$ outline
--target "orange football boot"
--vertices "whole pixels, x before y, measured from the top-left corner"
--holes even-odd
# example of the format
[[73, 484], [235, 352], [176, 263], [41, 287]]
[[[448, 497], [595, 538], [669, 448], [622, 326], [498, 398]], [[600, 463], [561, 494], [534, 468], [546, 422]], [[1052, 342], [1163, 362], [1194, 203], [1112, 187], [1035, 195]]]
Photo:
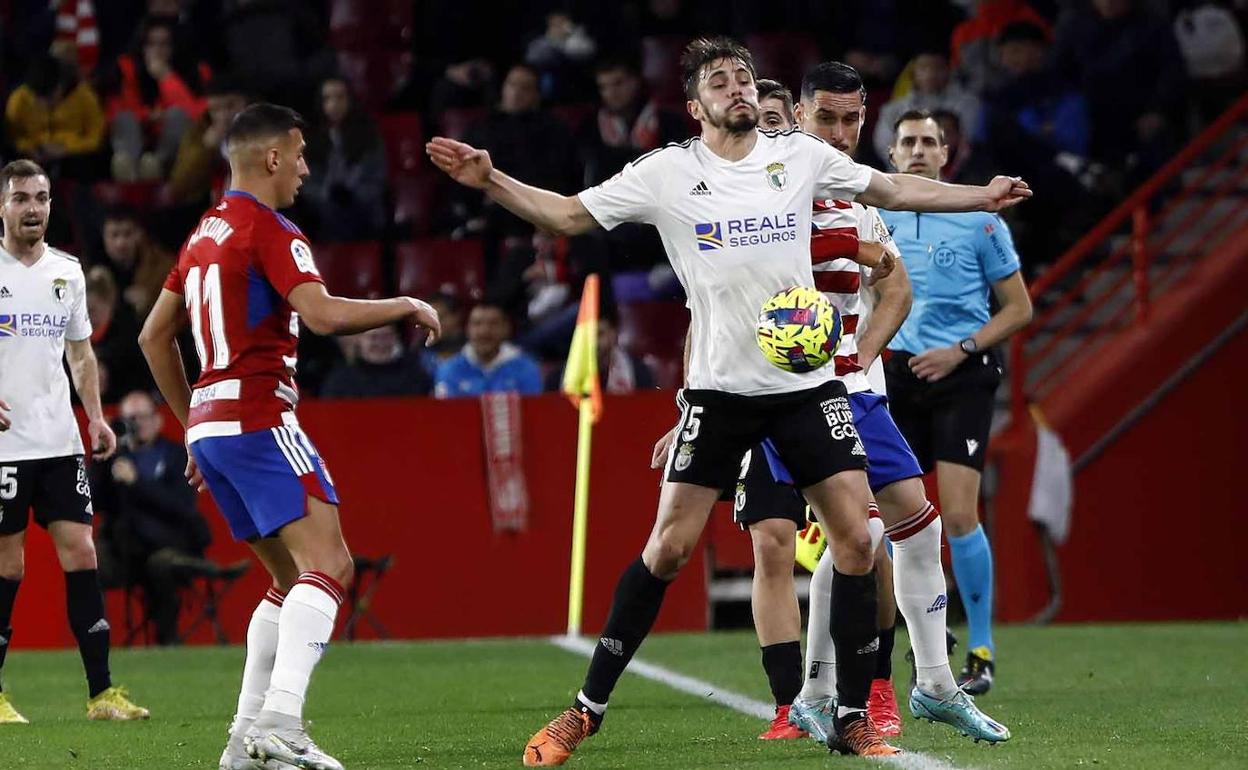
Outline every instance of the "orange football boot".
[[568, 708], [535, 734], [525, 747], [523, 759], [524, 765], [530, 767], [558, 766], [565, 762], [584, 739], [596, 731], [596, 727], [589, 714], [575, 708]]

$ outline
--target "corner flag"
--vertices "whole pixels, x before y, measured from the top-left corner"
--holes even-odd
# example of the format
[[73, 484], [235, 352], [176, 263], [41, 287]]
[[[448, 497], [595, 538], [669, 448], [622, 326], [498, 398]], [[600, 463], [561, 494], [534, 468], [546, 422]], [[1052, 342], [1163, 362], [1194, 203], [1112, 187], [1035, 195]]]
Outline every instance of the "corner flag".
[[597, 274], [591, 274], [586, 278], [576, 325], [563, 377], [562, 390], [575, 406], [581, 406], [582, 399], [589, 398], [591, 406], [592, 420], [597, 421], [602, 411], [602, 393], [598, 375], [597, 334], [599, 311], [599, 278]]
[[586, 279], [576, 325], [563, 379], [562, 390], [578, 409], [578, 442], [574, 502], [567, 635], [572, 638], [580, 633], [582, 611], [587, 532], [588, 504], [592, 427], [602, 412], [602, 396], [598, 373], [597, 350], [597, 332], [599, 309], [599, 276], [591, 273]]

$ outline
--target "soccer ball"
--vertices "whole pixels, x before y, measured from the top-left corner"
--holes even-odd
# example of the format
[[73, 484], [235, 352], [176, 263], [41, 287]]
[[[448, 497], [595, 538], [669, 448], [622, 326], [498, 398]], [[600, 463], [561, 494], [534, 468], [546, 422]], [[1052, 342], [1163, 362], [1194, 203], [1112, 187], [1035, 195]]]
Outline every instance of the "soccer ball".
[[839, 313], [820, 291], [807, 287], [791, 287], [775, 294], [764, 303], [759, 316], [756, 335], [757, 343], [765, 358], [776, 367], [794, 373], [805, 373], [820, 368], [831, 360], [839, 344], [842, 334], [842, 322]]

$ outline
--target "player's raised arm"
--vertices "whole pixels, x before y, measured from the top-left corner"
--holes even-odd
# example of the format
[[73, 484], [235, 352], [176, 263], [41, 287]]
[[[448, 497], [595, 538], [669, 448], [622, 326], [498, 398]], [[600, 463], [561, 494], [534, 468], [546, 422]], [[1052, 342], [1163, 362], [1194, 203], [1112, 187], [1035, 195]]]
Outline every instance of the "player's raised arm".
[[911, 174], [875, 172], [866, 190], [857, 197], [860, 202], [891, 210], [930, 212], [999, 211], [1017, 204], [1031, 197], [1033, 193], [1027, 183], [1018, 177], [998, 176], [984, 186], [950, 184]]
[[435, 165], [460, 184], [483, 191], [493, 200], [521, 218], [544, 230], [560, 235], [570, 236], [585, 233], [597, 227], [598, 223], [576, 196], [566, 196], [522, 183], [493, 167], [488, 152], [449, 138], [435, 136], [426, 146], [427, 153]]
[[288, 300], [307, 326], [316, 334], [354, 334], [408, 319], [430, 331], [426, 345], [435, 344], [440, 335], [440, 323], [436, 310], [424, 301], [409, 297], [374, 300], [349, 299], [328, 294], [323, 284], [318, 281], [301, 283], [289, 291]]
[[184, 427], [187, 423], [190, 405], [191, 390], [184, 367], [177, 336], [187, 319], [182, 295], [165, 287], [160, 293], [141, 330], [138, 341], [159, 390], [172, 412]]

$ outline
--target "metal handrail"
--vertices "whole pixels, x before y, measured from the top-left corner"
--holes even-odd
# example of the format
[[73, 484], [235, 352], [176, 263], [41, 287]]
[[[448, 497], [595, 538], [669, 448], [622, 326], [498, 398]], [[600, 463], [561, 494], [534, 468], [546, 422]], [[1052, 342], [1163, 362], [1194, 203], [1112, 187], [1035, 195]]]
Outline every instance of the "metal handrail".
[[[1028, 403], [1059, 375], [1065, 364], [1076, 354], [1059, 354], [1060, 344], [1078, 332], [1099, 307], [1099, 301], [1116, 296], [1129, 280], [1132, 289], [1130, 302], [1084, 340], [1083, 353], [1089, 341], [1117, 327], [1127, 310], [1134, 308], [1127, 324], [1144, 324], [1149, 318], [1153, 284], [1149, 274], [1157, 256], [1184, 231], [1175, 227], [1157, 243], [1148, 242], [1157, 222], [1165, 222], [1197, 193], [1206, 190], [1206, 183], [1235, 159], [1248, 143], [1248, 134], [1232, 144], [1193, 181], [1186, 185], [1163, 206], [1157, 207], [1154, 200], [1233, 129], [1248, 120], [1248, 94], [1244, 95], [1067, 251], [1029, 289], [1038, 308], [1040, 299], [1067, 282], [1071, 283], [1038, 312], [1031, 325], [1013, 336], [1010, 345], [1010, 389], [1012, 422], [1021, 425]], [[1094, 288], [1097, 279], [1127, 259], [1128, 274]], [[1129, 227], [1129, 236], [1100, 259], [1096, 256], [1108, 241]], [[1059, 313], [1066, 311], [1081, 298], [1085, 305], [1054, 329], [1049, 328]], [[1214, 189], [1214, 196], [1219, 198], [1245, 178], [1237, 173]], [[1053, 335], [1038, 350], [1029, 352], [1026, 345], [1042, 332]], [[1028, 385], [1029, 375], [1043, 363], [1050, 363], [1040, 381]], [[1157, 283], [1164, 285], [1182, 263], [1177, 262], [1167, 268]], [[1238, 212], [1232, 211], [1216, 219], [1218, 225], [1233, 220]], [[1205, 215], [1205, 210], [1199, 211], [1197, 222]]]

